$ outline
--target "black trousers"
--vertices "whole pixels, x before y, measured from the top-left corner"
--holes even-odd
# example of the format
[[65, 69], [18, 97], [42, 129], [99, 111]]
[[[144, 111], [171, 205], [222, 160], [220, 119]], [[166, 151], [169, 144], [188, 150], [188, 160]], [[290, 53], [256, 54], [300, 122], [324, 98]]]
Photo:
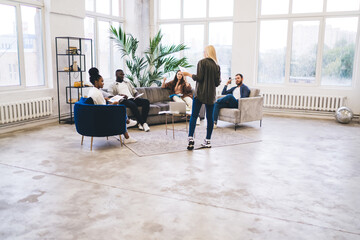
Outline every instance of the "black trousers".
[[[149, 100], [141, 98], [136, 98], [138, 99], [130, 99], [124, 100], [119, 104], [124, 104], [126, 107], [130, 109], [138, 122], [138, 123], [142, 124], [146, 123], [149, 111], [150, 106], [149, 108], [150, 103]], [[141, 108], [141, 115], [138, 109], [139, 105]]]

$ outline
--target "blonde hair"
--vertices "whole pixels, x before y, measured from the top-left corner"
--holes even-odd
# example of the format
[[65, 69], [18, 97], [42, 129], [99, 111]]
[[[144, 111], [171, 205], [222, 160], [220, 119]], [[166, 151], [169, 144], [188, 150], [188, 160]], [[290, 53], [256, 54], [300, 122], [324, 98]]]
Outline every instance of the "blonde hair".
[[213, 45], [209, 45], [207, 46], [206, 46], [204, 51], [205, 55], [205, 57], [208, 57], [214, 60], [216, 64], [218, 63], [216, 55], [216, 53], [215, 49]]

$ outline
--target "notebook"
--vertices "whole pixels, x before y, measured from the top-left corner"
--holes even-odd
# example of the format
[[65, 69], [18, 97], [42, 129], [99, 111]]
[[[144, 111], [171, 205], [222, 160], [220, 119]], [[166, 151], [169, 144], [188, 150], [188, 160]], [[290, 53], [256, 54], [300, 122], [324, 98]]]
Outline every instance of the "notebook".
[[169, 104], [170, 108], [171, 109], [169, 109], [171, 113], [186, 113], [186, 104], [183, 102], [170, 102]]

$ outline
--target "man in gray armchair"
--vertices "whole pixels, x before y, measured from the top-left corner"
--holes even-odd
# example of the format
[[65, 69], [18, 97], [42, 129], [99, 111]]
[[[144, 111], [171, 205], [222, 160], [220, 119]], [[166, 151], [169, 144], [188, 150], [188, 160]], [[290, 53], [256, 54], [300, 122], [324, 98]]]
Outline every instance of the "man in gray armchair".
[[220, 98], [215, 102], [214, 109], [214, 128], [218, 127], [217, 126], [217, 123], [219, 112], [221, 108], [238, 108], [238, 100], [241, 98], [245, 98], [249, 97], [250, 93], [250, 89], [244, 84], [243, 83], [243, 75], [239, 73], [235, 76], [236, 86], [231, 88], [232, 89], [227, 90], [228, 85], [230, 84], [232, 80], [230, 78], [227, 83], [224, 87], [222, 93], [222, 95], [227, 95], [224, 97]]

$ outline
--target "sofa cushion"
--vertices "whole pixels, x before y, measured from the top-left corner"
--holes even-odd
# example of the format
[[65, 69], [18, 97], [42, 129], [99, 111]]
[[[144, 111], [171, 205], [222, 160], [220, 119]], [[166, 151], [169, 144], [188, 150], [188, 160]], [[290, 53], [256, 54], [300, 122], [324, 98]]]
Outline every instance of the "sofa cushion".
[[159, 107], [160, 109], [160, 111], [168, 111], [169, 109], [169, 102], [155, 102], [157, 103], [152, 103], [155, 105]]
[[259, 95], [260, 93], [260, 89], [256, 88], [250, 88], [250, 93], [249, 97], [254, 97]]
[[154, 103], [158, 102], [169, 101], [170, 100], [169, 96], [170, 94], [170, 90], [166, 89], [163, 89], [159, 87], [145, 87], [144, 90], [145, 88], [147, 99], [151, 102], [149, 103]]
[[141, 87], [140, 88], [136, 88], [136, 89], [140, 95], [140, 93], [142, 93], [144, 94], [139, 98], [141, 98], [148, 99], [147, 94], [145, 90], [145, 88]]

